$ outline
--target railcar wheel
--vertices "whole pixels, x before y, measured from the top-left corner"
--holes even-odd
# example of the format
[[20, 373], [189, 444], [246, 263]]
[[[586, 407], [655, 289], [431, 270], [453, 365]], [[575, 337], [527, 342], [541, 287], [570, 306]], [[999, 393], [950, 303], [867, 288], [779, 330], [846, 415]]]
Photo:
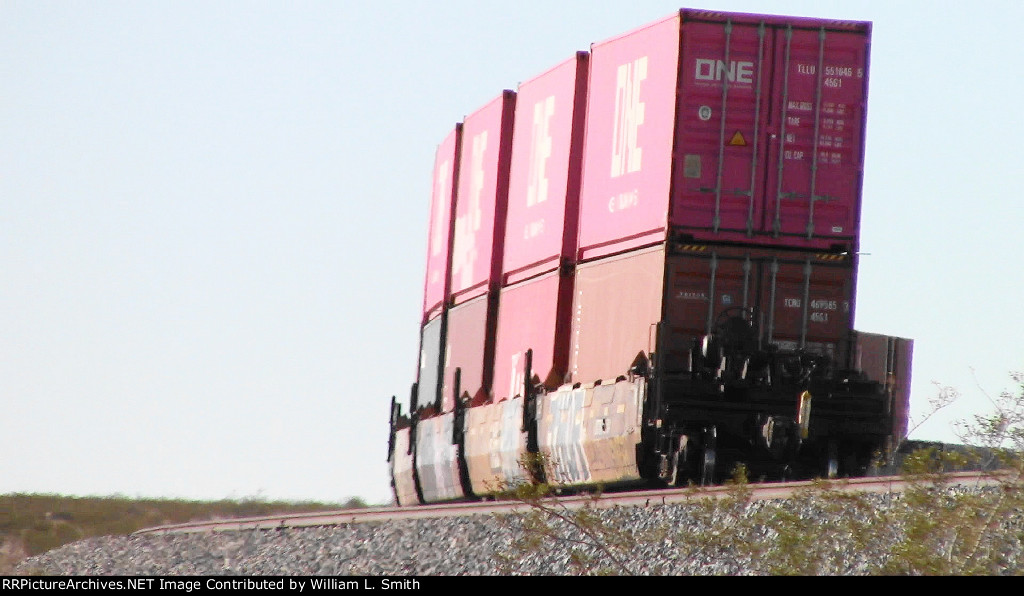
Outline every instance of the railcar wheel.
[[704, 430], [703, 445], [703, 458], [701, 474], [701, 486], [707, 486], [714, 483], [714, 473], [717, 455], [717, 430], [714, 425]]

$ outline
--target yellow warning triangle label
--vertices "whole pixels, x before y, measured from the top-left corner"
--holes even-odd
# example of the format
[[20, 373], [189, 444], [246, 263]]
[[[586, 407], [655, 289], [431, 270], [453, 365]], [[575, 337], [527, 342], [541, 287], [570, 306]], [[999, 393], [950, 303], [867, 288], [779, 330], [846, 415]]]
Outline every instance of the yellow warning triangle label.
[[731, 146], [747, 146], [747, 143], [741, 132], [737, 131], [736, 132], [731, 139], [728, 144]]

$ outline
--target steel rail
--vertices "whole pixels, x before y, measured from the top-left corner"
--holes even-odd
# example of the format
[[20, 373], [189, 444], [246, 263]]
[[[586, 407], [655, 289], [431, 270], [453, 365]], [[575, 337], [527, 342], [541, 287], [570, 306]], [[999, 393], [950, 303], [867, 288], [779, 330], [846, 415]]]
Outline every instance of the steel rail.
[[[382, 507], [211, 520], [156, 526], [136, 531], [131, 535], [154, 535], [211, 532], [228, 532], [341, 525], [387, 521], [475, 515], [503, 515], [527, 512], [538, 505], [527, 500], [490, 500], [405, 507]], [[723, 486], [659, 489], [627, 492], [558, 496], [549, 501], [546, 497], [541, 503], [572, 509], [588, 506], [599, 508], [656, 506], [681, 503], [701, 498], [722, 498], [735, 494], [736, 486]], [[904, 491], [910, 484], [936, 480], [951, 486], [990, 486], [1004, 481], [997, 472], [957, 472], [919, 477], [887, 476], [821, 481], [832, 490], [873, 493], [896, 493]], [[820, 485], [814, 481], [747, 484], [751, 500], [790, 499], [799, 491]]]

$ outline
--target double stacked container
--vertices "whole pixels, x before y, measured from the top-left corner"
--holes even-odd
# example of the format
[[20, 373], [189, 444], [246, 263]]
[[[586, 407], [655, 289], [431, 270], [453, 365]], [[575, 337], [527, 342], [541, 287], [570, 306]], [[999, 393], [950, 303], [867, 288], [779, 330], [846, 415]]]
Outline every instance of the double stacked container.
[[[747, 348], [766, 354], [792, 353], [827, 357], [837, 369], [857, 369], [886, 388], [885, 421], [872, 414], [824, 405], [831, 417], [810, 426], [835, 449], [836, 437], [864, 436], [864, 446], [905, 433], [911, 341], [853, 332], [870, 33], [867, 23], [682, 10], [668, 18], [601, 43], [505, 94], [469, 117], [439, 147], [435, 168], [419, 374], [411, 418], [393, 410], [392, 466], [400, 504], [484, 494], [521, 479], [523, 454], [540, 451], [550, 454], [549, 483], [629, 482], [656, 474], [674, 479], [681, 462], [666, 471], [666, 452], [679, 459], [696, 448], [713, 450], [715, 431], [749, 436], [751, 405], [730, 404], [723, 384], [690, 382], [709, 361], [705, 342], [733, 318], [752, 330]], [[758, 416], [757, 433], [766, 436], [788, 407], [774, 403]], [[811, 400], [793, 395], [793, 416]], [[770, 377], [772, 363], [758, 363]]]
[[392, 464], [397, 500], [403, 505], [422, 501], [433, 502], [464, 498], [467, 493], [462, 442], [452, 438], [460, 434], [464, 423], [463, 409], [474, 403], [486, 401], [491, 387], [495, 329], [497, 324], [497, 288], [501, 276], [515, 92], [507, 91], [468, 117], [439, 148], [435, 165], [433, 197], [418, 378], [412, 401], [412, 420], [408, 426], [393, 406], [392, 418], [408, 428], [398, 431], [405, 436], [392, 440]]
[[674, 16], [593, 47], [592, 68], [578, 256], [584, 261], [667, 240], [669, 233], [700, 243], [731, 243], [817, 251], [850, 251], [856, 248], [858, 235], [870, 24], [684, 11]]
[[[450, 275], [454, 204], [461, 151], [463, 125], [459, 123], [437, 148], [434, 165], [429, 220], [426, 270], [420, 336], [420, 355], [418, 365], [417, 381], [412, 390], [409, 415], [403, 415], [397, 401], [392, 399], [389, 457], [393, 487], [397, 502], [402, 505], [424, 502], [415, 467], [415, 454], [418, 420], [422, 414], [436, 413], [435, 405], [439, 388], [449, 301], [451, 293]], [[433, 409], [429, 411], [420, 409], [420, 403]]]
[[573, 281], [572, 264], [576, 243], [588, 55], [580, 54], [520, 86], [518, 90], [500, 281], [492, 383], [487, 396], [465, 412], [465, 443], [468, 477], [473, 493], [484, 494], [522, 479], [521, 457], [530, 449], [532, 397], [535, 387], [557, 388], [566, 381]]

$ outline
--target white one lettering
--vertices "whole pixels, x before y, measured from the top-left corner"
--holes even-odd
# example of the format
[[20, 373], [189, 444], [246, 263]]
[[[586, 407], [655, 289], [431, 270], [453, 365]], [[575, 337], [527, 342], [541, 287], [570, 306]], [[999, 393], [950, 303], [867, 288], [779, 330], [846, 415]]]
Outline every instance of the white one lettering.
[[784, 298], [784, 306], [788, 308], [800, 308], [802, 303], [801, 299], [793, 298]]
[[721, 81], [726, 78], [729, 82], [744, 84], [753, 84], [754, 63], [747, 61], [730, 61], [728, 65], [722, 60], [702, 59], [696, 59], [695, 79], [703, 81]]
[[482, 211], [481, 204], [481, 196], [484, 183], [485, 173], [483, 164], [487, 149], [488, 131], [484, 131], [472, 138], [470, 161], [470, 181], [467, 212], [456, 218], [452, 268], [453, 277], [460, 275], [460, 290], [472, 285], [473, 268], [479, 252], [475, 246], [476, 234], [481, 226]]
[[546, 174], [547, 161], [552, 152], [552, 140], [549, 128], [551, 118], [554, 114], [555, 102], [555, 96], [550, 96], [534, 104], [534, 108], [527, 192], [527, 206], [530, 207], [548, 200], [548, 180]]
[[637, 145], [638, 129], [645, 121], [645, 103], [640, 101], [641, 84], [647, 77], [647, 57], [645, 56], [618, 67], [613, 128], [611, 171], [611, 178], [617, 178], [627, 173], [639, 172], [641, 169], [642, 149]]

